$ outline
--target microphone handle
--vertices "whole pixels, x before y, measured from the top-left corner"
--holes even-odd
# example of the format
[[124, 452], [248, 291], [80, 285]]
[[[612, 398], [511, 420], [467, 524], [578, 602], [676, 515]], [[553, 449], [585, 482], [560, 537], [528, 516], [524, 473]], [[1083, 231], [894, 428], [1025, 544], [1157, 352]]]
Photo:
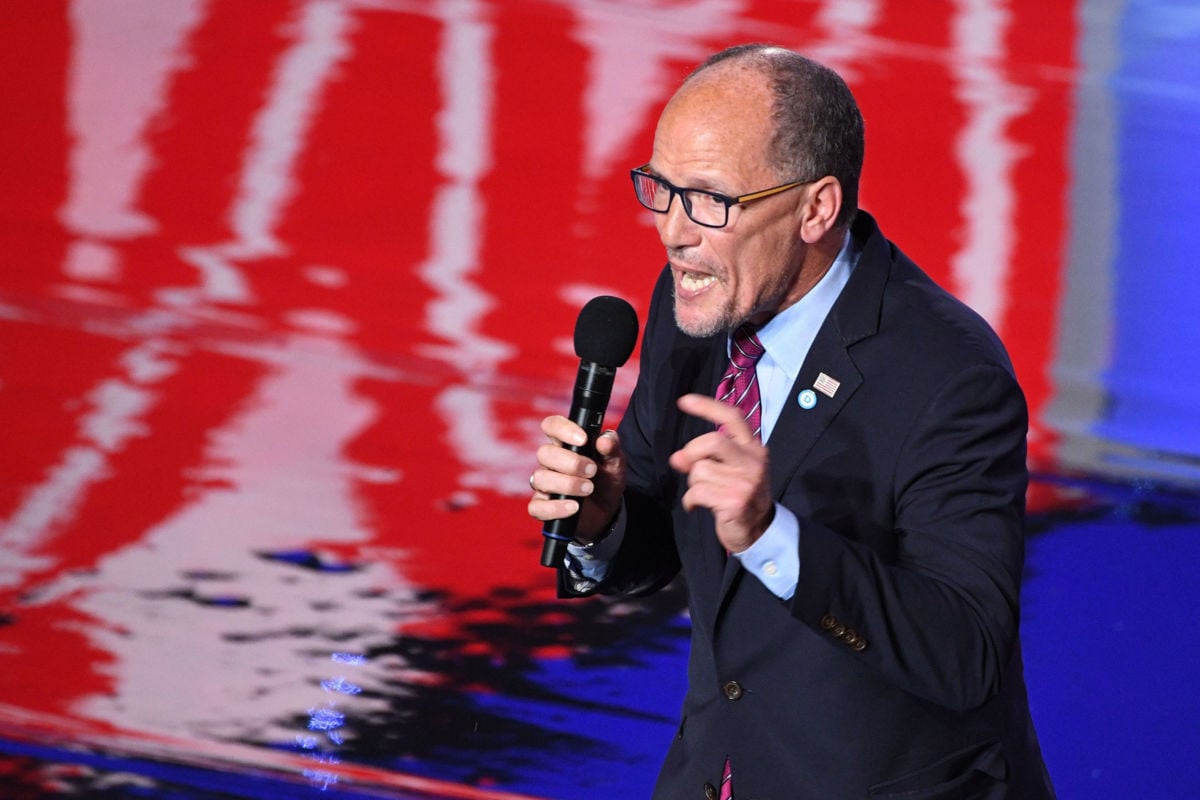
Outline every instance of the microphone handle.
[[[590, 362], [581, 362], [569, 419], [584, 430], [588, 440], [581, 446], [563, 444], [566, 449], [583, 455], [598, 462], [595, 441], [601, 432], [616, 370], [612, 368]], [[542, 566], [556, 568], [562, 565], [568, 543], [573, 539], [580, 513], [578, 511], [569, 517], [546, 521], [543, 528], [544, 539], [541, 560]], [[550, 499], [565, 499], [571, 496], [560, 494], [551, 494]], [[582, 504], [583, 498], [573, 498]]]

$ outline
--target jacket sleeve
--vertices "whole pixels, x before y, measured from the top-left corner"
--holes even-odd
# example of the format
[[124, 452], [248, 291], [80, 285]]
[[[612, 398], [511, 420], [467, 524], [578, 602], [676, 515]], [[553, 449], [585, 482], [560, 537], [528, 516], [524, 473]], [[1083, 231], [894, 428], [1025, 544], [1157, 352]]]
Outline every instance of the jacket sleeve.
[[879, 549], [842, 535], [811, 519], [801, 519], [801, 575], [791, 607], [794, 615], [830, 638], [883, 673], [885, 680], [948, 709], [967, 710], [982, 705], [996, 694], [1017, 639], [1023, 548], [1027, 413], [1024, 399], [1012, 375], [999, 365], [977, 365], [954, 373], [928, 402], [905, 439], [893, 474], [894, 550], [884, 558]]

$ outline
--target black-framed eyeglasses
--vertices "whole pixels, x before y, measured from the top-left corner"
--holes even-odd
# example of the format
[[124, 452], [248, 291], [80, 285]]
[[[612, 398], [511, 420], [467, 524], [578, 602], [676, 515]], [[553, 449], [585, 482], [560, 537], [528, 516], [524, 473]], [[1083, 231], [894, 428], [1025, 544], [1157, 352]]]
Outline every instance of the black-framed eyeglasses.
[[704, 227], [721, 228], [727, 224], [730, 207], [747, 203], [775, 195], [813, 181], [794, 181], [771, 188], [734, 197], [711, 191], [677, 187], [664, 179], [647, 171], [649, 167], [648, 163], [630, 171], [638, 201], [646, 208], [657, 213], [667, 213], [674, 196], [679, 195], [686, 215], [694, 222]]

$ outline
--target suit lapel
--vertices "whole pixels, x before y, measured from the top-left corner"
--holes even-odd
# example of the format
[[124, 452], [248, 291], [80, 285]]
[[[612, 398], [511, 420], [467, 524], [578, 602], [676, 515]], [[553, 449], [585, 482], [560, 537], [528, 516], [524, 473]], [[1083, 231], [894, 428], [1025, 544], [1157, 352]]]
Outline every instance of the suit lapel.
[[[781, 500], [791, 479], [817, 440], [829, 427], [850, 398], [862, 383], [862, 376], [850, 358], [834, 325], [827, 321], [813, 343], [768, 441], [770, 452], [770, 481], [775, 500]], [[742, 577], [741, 563], [719, 551], [722, 569], [719, 608], [723, 608], [731, 592]], [[821, 372], [839, 382], [832, 397], [813, 388]], [[816, 401], [810, 408], [803, 407], [798, 399], [805, 390], [810, 390]], [[715, 527], [711, 514], [704, 514], [709, 534], [715, 541]]]
[[[770, 449], [770, 480], [775, 499], [781, 499], [788, 485], [819, 438], [830, 426], [864, 381], [850, 354], [853, 345], [877, 332], [884, 292], [890, 272], [892, 257], [889, 243], [880, 234], [873, 218], [860, 211], [851, 232], [862, 248], [859, 260], [847, 284], [822, 325], [803, 363], [767, 443]], [[721, 607], [740, 578], [742, 570], [735, 559], [729, 559], [722, 572]], [[835, 390], [824, 380], [821, 384], [826, 390], [816, 388], [821, 373], [838, 382]], [[708, 533], [715, 541], [715, 532], [711, 514], [706, 514]], [[802, 406], [801, 394], [812, 391]]]
[[[777, 498], [781, 497], [788, 483], [821, 434], [825, 432], [864, 381], [850, 354], [850, 348], [856, 343], [876, 333], [891, 262], [889, 247], [869, 214], [860, 211], [852, 232], [862, 248], [858, 263], [818, 333], [802, 365], [768, 443], [771, 449], [771, 484]], [[822, 373], [837, 382], [836, 389], [827, 381], [817, 382]]]
[[[777, 499], [781, 497], [790, 479], [822, 433], [826, 431], [835, 418], [862, 383], [862, 376], [844, 348], [826, 325], [815, 340], [791, 390], [768, 442], [771, 454], [770, 480]], [[838, 382], [832, 397], [815, 387], [822, 373]]]

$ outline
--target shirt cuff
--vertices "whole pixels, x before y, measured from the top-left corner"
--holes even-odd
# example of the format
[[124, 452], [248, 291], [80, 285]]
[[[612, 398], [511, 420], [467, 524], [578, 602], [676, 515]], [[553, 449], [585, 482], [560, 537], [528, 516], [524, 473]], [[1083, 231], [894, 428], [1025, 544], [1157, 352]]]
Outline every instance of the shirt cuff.
[[626, 516], [623, 500], [608, 531], [595, 543], [587, 546], [572, 542], [568, 544], [565, 565], [572, 577], [598, 584], [606, 578], [612, 561], [616, 556], [624, 537], [626, 525]]
[[800, 534], [798, 520], [792, 512], [776, 502], [774, 518], [762, 536], [746, 550], [733, 554], [745, 569], [755, 576], [765, 587], [782, 600], [791, 600], [797, 587], [800, 570], [799, 545]]

